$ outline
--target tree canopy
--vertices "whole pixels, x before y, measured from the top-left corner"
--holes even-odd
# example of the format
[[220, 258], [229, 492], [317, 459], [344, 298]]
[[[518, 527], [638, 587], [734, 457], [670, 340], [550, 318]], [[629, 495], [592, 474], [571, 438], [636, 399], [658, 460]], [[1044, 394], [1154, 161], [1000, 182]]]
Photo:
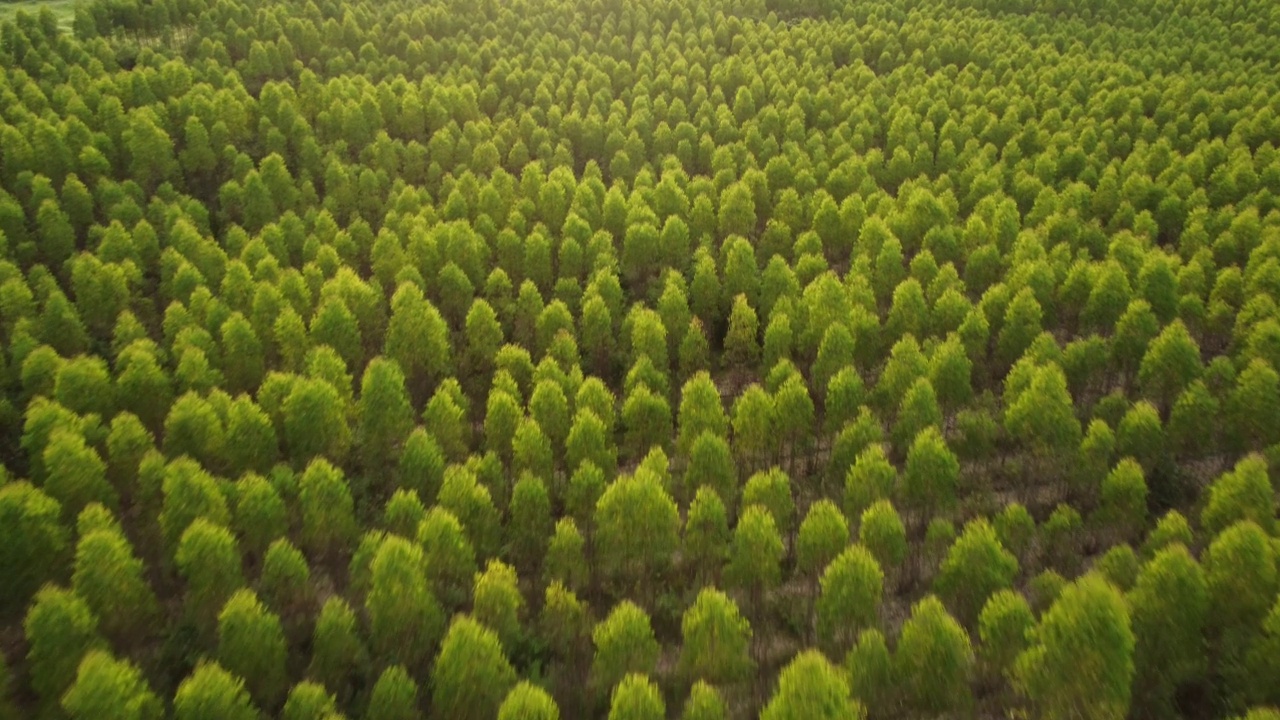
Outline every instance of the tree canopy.
[[1280, 13], [1265, 1], [1124, 3], [1111, 0], [475, 0], [33, 0], [0, 4], [0, 689], [0, 717], [335, 720], [441, 717], [881, 717], [1232, 717], [1276, 703], [1277, 484], [1280, 426]]

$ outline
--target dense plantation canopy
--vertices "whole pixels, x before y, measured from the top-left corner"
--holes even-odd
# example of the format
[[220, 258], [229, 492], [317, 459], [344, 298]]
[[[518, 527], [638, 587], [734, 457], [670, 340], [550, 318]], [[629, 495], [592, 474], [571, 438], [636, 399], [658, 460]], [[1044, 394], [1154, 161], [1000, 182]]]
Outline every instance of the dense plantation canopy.
[[0, 548], [0, 720], [600, 718], [1273, 718], [1280, 699], [1280, 542], [1275, 521], [1280, 432], [1280, 5], [1262, 0], [1085, 0], [83, 0], [31, 12], [0, 9]]

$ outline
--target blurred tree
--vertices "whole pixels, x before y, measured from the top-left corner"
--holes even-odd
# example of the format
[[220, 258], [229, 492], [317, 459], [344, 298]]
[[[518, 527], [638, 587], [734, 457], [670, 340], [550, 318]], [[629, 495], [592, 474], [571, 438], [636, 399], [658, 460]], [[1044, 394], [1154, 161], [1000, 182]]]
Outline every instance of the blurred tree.
[[753, 664], [749, 656], [751, 629], [746, 619], [741, 616], [735, 603], [723, 593], [712, 588], [704, 588], [699, 593], [693, 605], [685, 611], [682, 621], [683, 642], [680, 661], [682, 675], [691, 680], [703, 680], [717, 685], [737, 682], [744, 679], [750, 674]]
[[703, 681], [698, 681], [693, 684], [688, 697], [683, 707], [681, 715], [681, 720], [725, 720], [728, 716], [728, 710], [724, 701], [715, 688]]
[[860, 544], [868, 550], [882, 568], [886, 568], [890, 571], [900, 568], [907, 555], [908, 545], [905, 527], [899, 515], [891, 503], [886, 500], [880, 500], [870, 506], [862, 513], [859, 523], [858, 537]]
[[703, 432], [693, 442], [689, 450], [689, 461], [685, 476], [685, 489], [686, 497], [694, 495], [701, 487], [710, 487], [723, 500], [731, 505], [736, 501], [738, 493], [737, 469], [733, 460], [728, 442], [721, 436], [708, 432]]
[[118, 660], [105, 651], [95, 650], [88, 653], [79, 664], [75, 681], [61, 699], [61, 706], [71, 720], [159, 720], [164, 717], [164, 705], [148, 686], [141, 672], [129, 662]]
[[95, 530], [82, 534], [77, 544], [71, 587], [99, 619], [102, 633], [120, 648], [135, 645], [149, 637], [159, 616], [159, 606], [154, 593], [144, 577], [144, 565], [134, 554], [132, 546], [117, 528]]
[[25, 605], [40, 586], [61, 575], [69, 559], [69, 539], [66, 529], [58, 522], [61, 511], [59, 503], [28, 483], [11, 481], [0, 485], [0, 572], [7, 580], [0, 584], [0, 607], [7, 611], [13, 611]]
[[620, 589], [633, 589], [646, 596], [652, 592], [653, 585], [669, 567], [676, 548], [679, 544], [679, 517], [676, 505], [651, 472], [639, 471], [633, 476], [625, 476], [611, 483], [597, 502], [594, 519], [596, 559], [602, 579]]
[[1133, 654], [1135, 642], [1127, 609], [1121, 595], [1101, 577], [1089, 575], [1065, 588], [1031, 634], [1031, 645], [1018, 657], [1014, 670], [1016, 685], [1046, 717], [1123, 718], [1129, 709], [1134, 668]]
[[233, 514], [234, 528], [243, 541], [246, 551], [253, 556], [261, 556], [272, 541], [286, 534], [288, 523], [286, 507], [275, 486], [261, 475], [250, 473], [243, 476], [236, 484], [236, 506]]
[[763, 609], [766, 595], [781, 583], [782, 576], [781, 563], [784, 557], [785, 549], [772, 515], [760, 505], [751, 505], [743, 510], [734, 529], [725, 570], [725, 579], [728, 584], [745, 592], [749, 599], [749, 612], [759, 621]]
[[701, 584], [713, 581], [719, 576], [720, 570], [729, 555], [730, 534], [725, 506], [717, 493], [709, 486], [699, 488], [689, 506], [684, 530], [683, 551], [695, 578], [695, 583]]
[[334, 697], [326, 691], [324, 687], [316, 683], [308, 681], [302, 681], [295, 685], [290, 691], [279, 716], [283, 720], [309, 720], [313, 718], [326, 718], [336, 715], [336, 705]]
[[203, 662], [178, 686], [173, 705], [174, 720], [257, 720], [259, 712], [252, 704], [244, 685], [244, 681], [230, 674], [215, 662]]
[[185, 601], [191, 618], [202, 631], [212, 634], [219, 611], [235, 591], [243, 586], [242, 561], [235, 537], [223, 526], [214, 524], [203, 518], [197, 518], [188, 527], [177, 544], [174, 560], [179, 572], [187, 582]]
[[978, 618], [978, 632], [981, 643], [978, 654], [986, 671], [997, 678], [1007, 676], [1012, 669], [1016, 659], [1026, 648], [1029, 636], [1035, 624], [1035, 617], [1025, 598], [1013, 590], [998, 590], [988, 598]]
[[913, 606], [911, 616], [904, 625], [894, 657], [894, 677], [900, 682], [907, 704], [918, 712], [933, 713], [962, 711], [973, 703], [968, 678], [973, 658], [968, 636], [960, 625], [948, 614], [940, 601], [935, 596], [928, 596]]
[[248, 691], [261, 707], [275, 708], [284, 698], [287, 682], [286, 666], [287, 648], [279, 618], [264, 607], [252, 590], [239, 590], [227, 602], [218, 617], [218, 658], [223, 667], [245, 680]]
[[[311, 660], [306, 675], [318, 681], [334, 694], [340, 703], [345, 703], [367, 679], [371, 670], [369, 654], [361, 637], [355, 613], [346, 601], [338, 597], [330, 597], [325, 602], [316, 619], [312, 642]], [[383, 679], [379, 677], [379, 682], [374, 686], [373, 697], [370, 701], [371, 708], [379, 704], [376, 700]], [[391, 667], [383, 675], [393, 671]]]
[[1172, 708], [1178, 687], [1202, 677], [1205, 671], [1204, 640], [1203, 633], [1208, 611], [1208, 592], [1203, 571], [1183, 545], [1176, 544], [1162, 550], [1142, 567], [1133, 590], [1127, 595], [1135, 640], [1133, 697], [1140, 712], [1155, 717]]
[[370, 698], [369, 705], [364, 717], [368, 720], [419, 720], [421, 714], [418, 709], [418, 686], [402, 666], [394, 665], [385, 669], [373, 687]]
[[423, 551], [419, 546], [401, 538], [390, 536], [383, 541], [372, 561], [370, 587], [365, 603], [369, 624], [369, 637], [373, 658], [380, 664], [398, 664], [410, 668], [425, 668], [445, 630], [445, 615], [429, 588], [424, 573], [425, 563]]
[[310, 569], [303, 554], [284, 537], [273, 542], [264, 555], [258, 585], [259, 592], [266, 606], [282, 619], [284, 628], [291, 639], [303, 639], [314, 611], [314, 594]]
[[878, 563], [868, 550], [860, 545], [854, 545], [847, 548], [830, 563], [822, 574], [818, 598], [816, 602], [817, 630], [824, 643], [836, 651], [847, 651], [853, 644], [859, 630], [876, 622], [883, 588], [883, 574]]
[[597, 624], [591, 634], [595, 649], [590, 675], [592, 684], [598, 691], [605, 694], [627, 675], [633, 673], [648, 674], [655, 671], [660, 649], [651, 627], [649, 616], [639, 607], [630, 601], [624, 600], [616, 605], [605, 619]]
[[64, 517], [74, 517], [87, 505], [96, 501], [110, 508], [118, 507], [118, 495], [106, 478], [106, 465], [93, 448], [88, 446], [80, 433], [69, 430], [54, 430], [43, 452], [43, 465], [46, 470], [44, 490], [60, 503]]
[[845, 657], [844, 668], [849, 675], [850, 687], [853, 697], [866, 707], [874, 709], [881, 707], [888, 702], [894, 689], [892, 673], [893, 669], [890, 654], [884, 636], [879, 630], [873, 628], [862, 631], [856, 644]]
[[338, 390], [328, 382], [318, 379], [300, 379], [294, 384], [283, 405], [284, 433], [290, 455], [296, 463], [300, 465], [321, 457], [340, 464], [345, 460], [351, 444], [351, 431], [347, 421], [345, 404]]
[[800, 653], [788, 663], [779, 676], [777, 689], [761, 713], [762, 720], [799, 720], [805, 718], [816, 720], [858, 719], [866, 716], [862, 705], [851, 698], [849, 686], [841, 672], [816, 650], [807, 650]]
[[858, 455], [845, 480], [844, 497], [844, 510], [847, 517], [859, 516], [877, 501], [888, 498], [893, 492], [898, 482], [898, 473], [889, 462], [881, 445], [873, 444]]
[[521, 625], [524, 612], [524, 601], [521, 595], [515, 570], [510, 566], [497, 560], [489, 560], [483, 572], [476, 574], [473, 595], [473, 618], [495, 632], [504, 647], [513, 648], [518, 646], [523, 636]]
[[503, 699], [516, 683], [516, 674], [505, 656], [497, 635], [468, 616], [458, 616], [452, 622], [445, 636], [432, 673], [432, 708], [436, 718], [490, 718], [496, 716]]
[[907, 454], [905, 471], [902, 476], [901, 491], [904, 500], [924, 518], [932, 518], [940, 511], [948, 510], [955, 505], [959, 472], [959, 464], [936, 428], [930, 427], [921, 432], [913, 441]]
[[381, 357], [376, 357], [366, 366], [361, 383], [357, 443], [360, 449], [362, 468], [376, 478], [388, 477], [398, 461], [400, 450], [414, 426], [413, 410], [405, 386], [404, 376], [396, 363]]
[[560, 712], [554, 700], [545, 690], [524, 680], [509, 691], [498, 711], [497, 720], [559, 720]]
[[26, 614], [23, 627], [28, 648], [26, 657], [31, 689], [35, 691], [45, 712], [57, 712], [56, 708], [63, 695], [76, 680], [77, 670], [86, 654], [105, 649], [105, 643], [98, 632], [98, 619], [86, 603], [73, 592], [48, 584], [38, 592]]
[[1208, 533], [1214, 536], [1240, 520], [1251, 520], [1270, 534], [1274, 528], [1275, 506], [1267, 461], [1259, 455], [1251, 455], [1240, 460], [1231, 471], [1222, 475], [1209, 486], [1207, 502], [1201, 514], [1201, 526]]
[[551, 500], [543, 481], [531, 475], [525, 474], [515, 484], [509, 506], [508, 543], [512, 557], [518, 566], [536, 570], [545, 554], [552, 529]]
[[666, 707], [658, 687], [643, 674], [630, 673], [613, 689], [608, 717], [609, 720], [660, 720], [666, 716]]
[[352, 498], [345, 478], [340, 470], [321, 457], [309, 463], [305, 471], [298, 479], [298, 495], [301, 517], [303, 544], [315, 557], [330, 558], [345, 552], [355, 537], [356, 531]]
[[1202, 556], [1210, 604], [1214, 611], [1208, 618], [1207, 633], [1212, 655], [1222, 667], [1229, 668], [1241, 660], [1248, 644], [1266, 615], [1277, 587], [1276, 553], [1266, 534], [1253, 522], [1246, 520], [1235, 523], [1217, 535]]

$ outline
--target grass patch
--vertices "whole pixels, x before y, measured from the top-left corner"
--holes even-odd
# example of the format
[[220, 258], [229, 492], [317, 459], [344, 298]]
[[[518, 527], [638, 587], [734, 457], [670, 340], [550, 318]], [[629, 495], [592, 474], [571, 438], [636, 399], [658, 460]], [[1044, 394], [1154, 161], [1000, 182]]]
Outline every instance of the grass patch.
[[57, 17], [59, 28], [71, 32], [76, 0], [18, 0], [13, 2], [0, 2], [0, 22], [13, 19], [19, 11], [24, 11], [34, 16], [39, 14], [41, 8], [47, 8]]

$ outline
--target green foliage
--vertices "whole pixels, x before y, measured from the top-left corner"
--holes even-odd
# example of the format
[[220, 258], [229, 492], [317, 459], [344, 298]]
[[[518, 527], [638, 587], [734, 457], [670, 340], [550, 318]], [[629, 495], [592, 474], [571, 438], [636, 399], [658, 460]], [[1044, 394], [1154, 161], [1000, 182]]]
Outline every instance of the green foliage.
[[1033, 629], [1035, 618], [1025, 598], [1016, 592], [1007, 589], [998, 591], [988, 598], [978, 618], [978, 632], [981, 643], [978, 655], [991, 674], [1004, 675], [1010, 671], [1016, 658], [1026, 648], [1029, 632]]
[[159, 523], [168, 548], [176, 548], [178, 541], [193, 521], [202, 518], [215, 525], [225, 526], [230, 518], [225, 498], [214, 479], [196, 463], [186, 458], [181, 458], [165, 466], [163, 483], [163, 507], [159, 516]]
[[[694, 496], [701, 487], [708, 487], [715, 491], [718, 496], [731, 505], [736, 501], [738, 493], [737, 469], [731, 455], [728, 442], [722, 437], [709, 432], [703, 432], [693, 442], [689, 450], [689, 464], [685, 475], [686, 491], [689, 496]], [[747, 502], [745, 496], [743, 502]]]
[[683, 707], [681, 715], [682, 720], [726, 720], [728, 711], [724, 701], [716, 690], [710, 685], [703, 681], [697, 681], [693, 686]]
[[221, 665], [234, 674], [245, 679], [250, 696], [262, 707], [275, 707], [280, 703], [286, 689], [286, 644], [279, 618], [264, 607], [252, 591], [240, 589], [227, 602], [218, 617], [218, 658]]
[[1009, 588], [1018, 572], [1018, 561], [1001, 544], [993, 527], [983, 518], [966, 523], [963, 531], [949, 551], [934, 582], [934, 587], [951, 608], [962, 623], [972, 626], [977, 622], [980, 612], [990, 596], [997, 591]]
[[264, 555], [259, 580], [259, 589], [266, 604], [286, 621], [309, 615], [312, 611], [313, 592], [309, 566], [303, 554], [287, 540], [282, 538], [272, 543]]
[[512, 556], [521, 567], [536, 567], [536, 563], [545, 555], [552, 526], [551, 501], [543, 482], [536, 477], [526, 474], [515, 484], [509, 505], [508, 540]]
[[[455, 714], [593, 717], [659, 717], [691, 689], [674, 660], [699, 648], [677, 635], [679, 616], [723, 586], [751, 619], [760, 676], [692, 687], [685, 715], [795, 717], [879, 715], [1228, 716], [1278, 700], [1270, 690], [1276, 562], [1273, 462], [1280, 456], [1280, 277], [1274, 12], [1263, 3], [1081, 4], [1041, 1], [672, 0], [668, 3], [305, 3], [57, 1], [0, 10], [0, 340], [0, 427], [7, 431], [0, 494], [0, 633], [6, 653], [0, 717], [174, 717], [391, 718]], [[1033, 609], [1054, 617], [1084, 567], [1125, 593], [1134, 635], [1130, 708], [1118, 701], [1126, 670], [1089, 665], [1083, 642], [1106, 635], [1079, 623], [1025, 648], [1015, 637]], [[17, 643], [41, 587], [69, 586], [119, 658], [74, 651], [56, 673], [77, 695], [44, 689], [50, 643]], [[590, 622], [627, 597], [652, 614], [657, 661], [600, 688], [589, 682]], [[829, 632], [817, 636], [822, 572], [855, 551], [875, 560], [894, 592], [939, 594], [911, 620], [827, 601]], [[262, 600], [231, 615], [263, 630], [271, 667], [250, 672], [218, 646], [218, 614], [248, 585]], [[501, 647], [484, 667], [467, 665], [476, 632], [443, 665], [434, 657], [450, 616], [462, 610]], [[817, 641], [845, 651], [848, 677], [806, 652], [778, 676], [790, 653]], [[1080, 653], [1020, 678], [1013, 655], [1079, 648]], [[954, 625], [977, 631], [980, 673], [963, 673]], [[1198, 617], [1196, 569], [1180, 545], [1201, 555], [1206, 610]], [[1002, 675], [1024, 685], [1030, 704], [1005, 691]], [[418, 700], [443, 691], [457, 708]], [[508, 664], [500, 685], [476, 680]]]
[[552, 651], [563, 658], [572, 657], [588, 637], [589, 623], [585, 607], [575, 594], [564, 587], [561, 583], [554, 581], [547, 586], [539, 625]]
[[497, 634], [504, 647], [511, 648], [515, 647], [522, 634], [521, 625], [523, 610], [523, 598], [520, 594], [517, 575], [514, 569], [500, 561], [490, 560], [483, 572], [476, 574], [473, 596], [473, 617]]
[[[1088, 575], [1065, 588], [1031, 634], [1031, 645], [1018, 657], [1014, 670], [1017, 686], [1045, 717], [1123, 718], [1129, 710], [1134, 666], [1135, 637], [1130, 624], [1129, 611], [1118, 591], [1097, 575]], [[1082, 637], [1081, 627], [1090, 628], [1087, 640]]]
[[864, 511], [859, 522], [858, 538], [861, 545], [865, 547], [882, 567], [899, 568], [907, 556], [908, 545], [905, 527], [900, 517], [890, 502], [881, 499]]
[[1205, 671], [1203, 632], [1209, 608], [1209, 598], [1204, 573], [1184, 546], [1176, 544], [1162, 550], [1141, 568], [1134, 589], [1127, 596], [1135, 639], [1134, 656], [1134, 702], [1154, 715], [1172, 708], [1176, 691], [1182, 684], [1200, 679]]
[[679, 518], [676, 506], [655, 476], [651, 472], [639, 471], [636, 475], [619, 478], [608, 487], [597, 503], [595, 513], [597, 560], [602, 576], [620, 587], [637, 588], [642, 583], [653, 583], [669, 566], [675, 549], [679, 543]]
[[426, 561], [426, 576], [435, 594], [449, 606], [457, 606], [468, 596], [474, 573], [477, 568], [476, 555], [474, 549], [457, 517], [447, 510], [434, 505], [418, 527], [416, 538]]
[[798, 720], [802, 718], [829, 720], [866, 717], [863, 705], [850, 697], [850, 689], [842, 673], [816, 650], [805, 650], [790, 661], [780, 674], [777, 689], [761, 714], [762, 720]]
[[767, 471], [758, 473], [749, 478], [744, 488], [741, 503], [744, 508], [757, 503], [772, 515], [775, 525], [784, 533], [788, 533], [793, 524], [795, 509], [792, 493], [791, 479], [778, 466]]
[[201, 663], [179, 686], [174, 697], [173, 712], [175, 720], [254, 720], [260, 715], [251, 702], [243, 680], [229, 673], [215, 662]]
[[1062, 371], [1055, 364], [1032, 369], [1026, 386], [1011, 399], [1006, 391], [1008, 405], [1005, 412], [1005, 429], [1012, 436], [1027, 444], [1029, 448], [1042, 453], [1062, 453], [1077, 447], [1082, 436]]
[[821, 577], [819, 595], [816, 602], [817, 631], [832, 648], [846, 649], [851, 645], [857, 632], [875, 622], [880, 604], [883, 587], [883, 574], [879, 565], [869, 551], [860, 545], [854, 545], [847, 548], [828, 565]]
[[684, 454], [689, 454], [694, 443], [705, 431], [721, 437], [727, 437], [730, 422], [724, 411], [719, 392], [707, 373], [699, 373], [686, 382], [682, 389], [678, 418], [678, 438], [677, 447]]
[[315, 556], [326, 557], [342, 551], [354, 539], [356, 528], [351, 494], [343, 473], [324, 459], [317, 459], [310, 463], [298, 480], [298, 491], [302, 525], [302, 538], [309, 551]]
[[665, 704], [657, 687], [643, 674], [632, 673], [627, 675], [614, 689], [610, 700], [609, 720], [660, 720], [666, 716]]
[[421, 716], [418, 710], [418, 687], [403, 667], [398, 665], [393, 665], [384, 670], [373, 687], [365, 717], [369, 720], [418, 720]]
[[391, 535], [383, 541], [370, 566], [370, 585], [364, 608], [368, 617], [370, 646], [374, 658], [380, 662], [418, 668], [427, 664], [445, 630], [445, 615], [429, 587], [424, 572], [425, 563], [423, 549], [408, 541]]
[[1225, 653], [1230, 654], [1239, 650], [1236, 646], [1243, 642], [1242, 634], [1252, 633], [1265, 616], [1277, 587], [1276, 550], [1266, 534], [1253, 522], [1245, 520], [1232, 525], [1215, 536], [1202, 556], [1212, 612], [1209, 622], [1209, 631]]
[[71, 591], [48, 585], [37, 593], [24, 619], [23, 628], [29, 649], [27, 653], [31, 687], [47, 707], [56, 707], [66, 691], [77, 680], [77, 669], [87, 654], [104, 649], [105, 644], [98, 631], [98, 619], [84, 601]]
[[653, 633], [648, 615], [633, 603], [625, 600], [615, 606], [606, 618], [597, 624], [591, 634], [595, 649], [590, 675], [593, 685], [603, 691], [610, 690], [630, 673], [651, 674], [655, 669], [660, 649]]
[[717, 575], [729, 555], [730, 533], [726, 509], [718, 494], [708, 486], [699, 489], [688, 509], [684, 531], [683, 549], [688, 563], [695, 570], [695, 575], [702, 579]]
[[844, 668], [849, 674], [850, 687], [854, 697], [863, 703], [864, 707], [878, 708], [891, 701], [894, 690], [892, 660], [883, 634], [877, 629], [873, 628], [860, 632], [857, 643], [847, 654], [844, 661]]
[[[316, 618], [312, 642], [312, 653], [307, 675], [321, 683], [343, 702], [364, 682], [370, 669], [370, 658], [360, 634], [355, 613], [345, 600], [335, 597], [327, 599]], [[382, 681], [382, 677], [374, 687], [374, 699], [379, 696], [378, 688]], [[377, 704], [371, 699], [371, 706]], [[383, 675], [391, 671], [390, 667]]]
[[[796, 558], [799, 571], [815, 579], [827, 566], [849, 544], [850, 534], [848, 523], [835, 504], [829, 500], [823, 499], [811, 505], [800, 525], [796, 540]], [[868, 544], [866, 539], [861, 539], [864, 545]], [[878, 558], [883, 566], [883, 558]]]
[[740, 615], [736, 604], [725, 594], [711, 587], [701, 591], [682, 619], [682, 632], [683, 642], [680, 663], [682, 673], [690, 680], [703, 680], [715, 684], [728, 684], [747, 678], [754, 665], [749, 656], [751, 630], [748, 621]]
[[3, 535], [0, 545], [0, 572], [7, 580], [0, 586], [0, 598], [6, 611], [22, 607], [44, 582], [57, 577], [69, 558], [70, 546], [67, 531], [59, 522], [61, 508], [58, 502], [27, 482], [11, 482], [0, 486], [0, 531]]
[[1101, 490], [1102, 506], [1099, 511], [1105, 521], [1112, 524], [1122, 537], [1131, 537], [1146, 524], [1148, 487], [1141, 466], [1131, 458], [1125, 458], [1103, 479]]
[[739, 294], [734, 299], [729, 318], [729, 326], [725, 339], [723, 362], [726, 369], [743, 370], [754, 367], [760, 361], [759, 323], [757, 315], [745, 295]]
[[556, 523], [555, 530], [547, 546], [545, 558], [543, 562], [544, 575], [545, 579], [562, 582], [571, 589], [580, 590], [585, 586], [590, 571], [584, 553], [585, 541], [572, 518], [564, 517]]
[[88, 720], [95, 717], [104, 720], [158, 720], [164, 716], [163, 704], [148, 686], [141, 672], [129, 662], [116, 659], [106, 652], [95, 650], [86, 655], [79, 665], [75, 680], [61, 700], [62, 708], [71, 720]]
[[242, 559], [233, 534], [223, 527], [200, 518], [192, 522], [179, 541], [174, 559], [178, 572], [187, 582], [186, 600], [189, 611], [198, 626], [211, 630], [222, 607], [235, 591], [243, 586]]
[[931, 595], [913, 605], [910, 618], [904, 623], [893, 660], [894, 676], [901, 684], [903, 695], [908, 705], [919, 712], [936, 713], [961, 711], [973, 702], [967, 678], [974, 659], [968, 636], [960, 625], [950, 616], [937, 598]]
[[503, 699], [516, 683], [516, 675], [504, 654], [497, 635], [468, 616], [457, 616], [444, 637], [432, 674], [432, 705], [434, 716], [442, 718], [488, 718], [496, 716]]
[[1017, 556], [1023, 556], [1035, 534], [1035, 521], [1025, 507], [1020, 504], [1015, 503], [1007, 506], [996, 516], [992, 524], [1002, 546]]
[[291, 456], [297, 464], [302, 464], [315, 459], [326, 458], [330, 461], [340, 463], [345, 460], [351, 444], [351, 432], [345, 418], [344, 400], [332, 384], [320, 379], [303, 378], [295, 382], [283, 405], [284, 435]]
[[359, 407], [358, 444], [362, 452], [361, 463], [368, 473], [385, 476], [394, 467], [401, 447], [413, 428], [413, 412], [405, 386], [404, 376], [397, 364], [378, 356], [366, 366], [361, 383]]
[[1250, 649], [1246, 661], [1246, 665], [1249, 682], [1249, 695], [1254, 702], [1275, 703], [1280, 695], [1273, 682], [1280, 663], [1277, 659], [1276, 651], [1280, 648], [1280, 600], [1268, 614], [1261, 627], [1262, 633]]
[[760, 505], [751, 505], [743, 510], [734, 529], [725, 571], [726, 581], [734, 587], [746, 590], [757, 598], [764, 592], [777, 586], [781, 581], [781, 563], [784, 553], [784, 547], [772, 515]]
[[559, 720], [560, 712], [554, 700], [542, 689], [525, 680], [512, 688], [503, 701], [497, 713], [498, 720]]
[[403, 487], [414, 490], [424, 502], [429, 502], [436, 497], [442, 483], [445, 466], [443, 451], [438, 442], [424, 429], [420, 427], [415, 429], [409, 434], [399, 459], [397, 473], [399, 484]]
[[1137, 578], [1140, 562], [1138, 556], [1128, 544], [1120, 544], [1114, 546], [1095, 562], [1093, 570], [1100, 574], [1119, 590], [1126, 592], [1132, 588]]
[[107, 481], [105, 464], [94, 449], [88, 446], [79, 433], [64, 430], [53, 432], [44, 450], [43, 463], [46, 473], [44, 488], [47, 493], [60, 503], [64, 514], [72, 518], [90, 503], [98, 502], [112, 509], [118, 505], [118, 494]]
[[901, 485], [904, 500], [914, 509], [922, 513], [922, 517], [931, 517], [935, 510], [946, 510], [955, 505], [959, 472], [959, 463], [936, 428], [930, 427], [919, 434], [912, 443], [907, 455], [906, 466]]
[[326, 718], [335, 713], [335, 701], [332, 695], [328, 694], [323, 686], [304, 680], [293, 687], [280, 713], [281, 720], [308, 720], [312, 718]]
[[1243, 520], [1253, 521], [1269, 533], [1273, 530], [1275, 512], [1272, 485], [1268, 475], [1266, 460], [1259, 455], [1251, 455], [1238, 462], [1233, 470], [1221, 476], [1209, 487], [1208, 501], [1201, 514], [1201, 525], [1207, 533], [1215, 535], [1236, 522]]
[[892, 494], [898, 481], [898, 474], [885, 455], [883, 448], [876, 443], [858, 455], [845, 480], [844, 499], [844, 510], [847, 517], [859, 516], [878, 501], [886, 499]]
[[136, 557], [130, 544], [116, 528], [105, 528], [83, 533], [77, 545], [71, 584], [77, 596], [83, 599], [99, 620], [103, 634], [119, 645], [125, 645], [150, 635], [153, 624], [159, 615], [159, 607], [153, 591], [147, 583], [142, 562]]

